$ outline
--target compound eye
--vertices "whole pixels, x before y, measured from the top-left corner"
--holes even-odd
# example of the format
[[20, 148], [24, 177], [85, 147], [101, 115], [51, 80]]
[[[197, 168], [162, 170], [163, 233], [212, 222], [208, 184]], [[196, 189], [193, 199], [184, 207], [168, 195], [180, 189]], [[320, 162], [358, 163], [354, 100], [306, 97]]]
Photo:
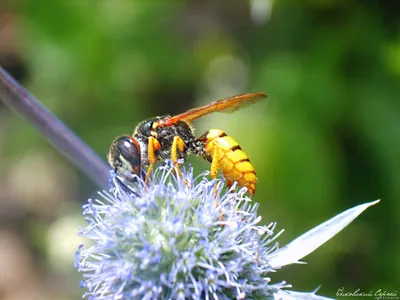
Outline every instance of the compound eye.
[[141, 156], [140, 147], [137, 141], [133, 138], [129, 136], [121, 136], [115, 140], [111, 146], [108, 156], [108, 160], [110, 165], [115, 168], [118, 174], [128, 179], [132, 179], [132, 174], [140, 175], [141, 167]]
[[140, 150], [139, 146], [135, 140], [136, 143], [134, 143], [133, 138], [132, 138], [125, 136], [126, 137], [121, 137], [117, 139], [116, 143], [119, 151], [122, 156], [128, 161], [132, 163], [136, 163], [141, 161], [141, 157]]

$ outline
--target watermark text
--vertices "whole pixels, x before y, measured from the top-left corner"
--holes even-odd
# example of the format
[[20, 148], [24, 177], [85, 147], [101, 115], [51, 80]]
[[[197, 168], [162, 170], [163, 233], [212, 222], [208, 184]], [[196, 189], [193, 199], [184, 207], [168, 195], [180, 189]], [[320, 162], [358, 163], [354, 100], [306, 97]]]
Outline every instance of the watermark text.
[[395, 300], [400, 299], [399, 295], [398, 290], [389, 290], [381, 289], [366, 291], [360, 290], [362, 289], [351, 290], [347, 290], [343, 287], [342, 287], [337, 290], [336, 295], [338, 297], [372, 297], [377, 300]]

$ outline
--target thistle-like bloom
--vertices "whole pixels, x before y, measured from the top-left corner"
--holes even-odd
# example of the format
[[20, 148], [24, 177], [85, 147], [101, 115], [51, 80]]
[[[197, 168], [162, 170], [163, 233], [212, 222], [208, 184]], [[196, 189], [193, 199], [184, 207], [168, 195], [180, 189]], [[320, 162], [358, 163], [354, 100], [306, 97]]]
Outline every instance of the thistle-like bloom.
[[238, 190], [234, 187], [227, 191], [222, 180], [208, 180], [204, 174], [194, 179], [192, 169], [183, 172], [182, 177], [176, 176], [173, 167], [169, 164], [154, 171], [148, 186], [138, 179], [136, 184], [127, 186], [112, 172], [110, 181], [111, 187], [109, 192], [100, 192], [100, 200], [90, 201], [84, 207], [84, 213], [89, 225], [79, 233], [93, 241], [93, 245], [85, 250], [82, 245], [76, 253], [76, 266], [83, 275], [82, 287], [86, 289], [84, 296], [93, 299], [329, 299], [312, 293], [303, 293], [288, 291], [289, 285], [284, 282], [271, 284], [270, 273], [287, 264], [295, 263], [341, 230], [372, 203], [361, 205], [347, 211], [308, 232], [283, 248], [279, 248], [275, 240], [280, 233], [274, 234], [276, 222], [265, 226], [258, 225], [262, 217], [257, 216], [258, 205], [245, 196], [245, 188]]

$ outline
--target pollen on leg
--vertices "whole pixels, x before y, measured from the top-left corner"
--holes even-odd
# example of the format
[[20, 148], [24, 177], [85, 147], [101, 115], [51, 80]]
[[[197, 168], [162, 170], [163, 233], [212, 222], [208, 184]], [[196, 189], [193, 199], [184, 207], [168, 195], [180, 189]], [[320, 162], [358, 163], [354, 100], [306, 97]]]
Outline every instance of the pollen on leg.
[[153, 137], [149, 137], [148, 140], [148, 159], [150, 163], [150, 165], [147, 171], [146, 176], [145, 182], [147, 185], [149, 178], [149, 177], [157, 161], [157, 157], [156, 153], [159, 153], [159, 151], [161, 148], [161, 146], [157, 139], [156, 139]]
[[174, 136], [171, 148], [171, 161], [173, 162], [175, 169], [176, 172], [178, 176], [182, 177], [182, 173], [179, 167], [178, 161], [179, 157], [178, 150], [181, 152], [184, 152], [186, 147], [186, 146], [182, 139], [178, 136]]

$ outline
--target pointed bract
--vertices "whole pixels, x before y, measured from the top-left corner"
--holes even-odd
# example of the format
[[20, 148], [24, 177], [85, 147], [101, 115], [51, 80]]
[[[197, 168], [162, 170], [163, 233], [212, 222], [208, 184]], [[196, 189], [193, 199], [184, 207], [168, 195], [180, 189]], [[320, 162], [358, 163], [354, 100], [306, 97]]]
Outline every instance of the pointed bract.
[[379, 202], [380, 200], [375, 201], [359, 205], [347, 210], [312, 229], [299, 237], [290, 243], [267, 256], [267, 259], [270, 265], [274, 268], [279, 268], [283, 266], [300, 262], [298, 261], [315, 250], [338, 233], [343, 229], [367, 208]]

